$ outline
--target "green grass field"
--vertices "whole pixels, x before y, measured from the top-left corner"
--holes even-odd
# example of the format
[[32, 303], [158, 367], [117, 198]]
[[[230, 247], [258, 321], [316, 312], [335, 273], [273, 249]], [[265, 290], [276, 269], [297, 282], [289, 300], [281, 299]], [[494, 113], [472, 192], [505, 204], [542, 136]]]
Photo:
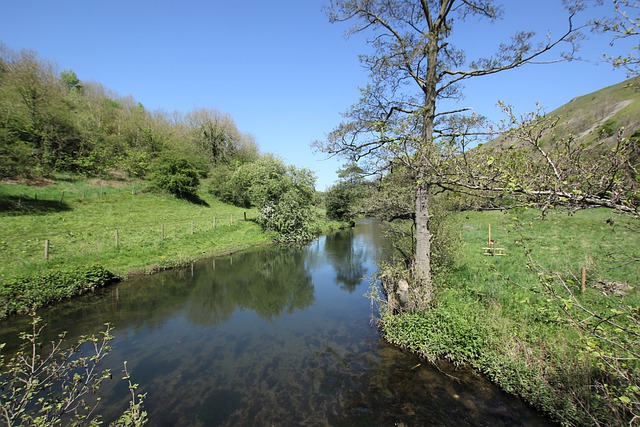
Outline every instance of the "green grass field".
[[[570, 216], [565, 212], [551, 212], [543, 220], [535, 210], [514, 210], [503, 212], [464, 212], [455, 215], [449, 230], [456, 239], [455, 258], [445, 273], [438, 277], [436, 306], [425, 313], [383, 317], [383, 331], [389, 341], [414, 351], [432, 360], [447, 359], [455, 363], [471, 365], [509, 392], [519, 395], [555, 420], [567, 425], [592, 425], [595, 420], [611, 425], [628, 423], [631, 411], [638, 402], [637, 379], [640, 375], [640, 359], [585, 332], [594, 330], [608, 338], [619, 340], [634, 352], [638, 352], [638, 321], [636, 314], [640, 306], [639, 270], [640, 266], [640, 230], [638, 220], [622, 217], [608, 209], [581, 210]], [[487, 256], [482, 249], [487, 246], [489, 223], [496, 246], [504, 249], [504, 256]], [[612, 319], [633, 331], [626, 334], [602, 322], [602, 318]], [[598, 318], [577, 308], [578, 303], [603, 317]], [[582, 291], [582, 267], [586, 267], [586, 290]], [[622, 295], [609, 295], [612, 286]], [[611, 362], [611, 367], [605, 368], [603, 361]], [[567, 289], [572, 292], [576, 300], [570, 298]]]
[[[0, 280], [58, 268], [98, 264], [121, 276], [132, 270], [139, 270], [168, 267], [196, 259], [234, 251], [266, 242], [270, 240], [250, 218], [255, 218], [256, 211], [238, 208], [224, 204], [205, 194], [201, 194], [203, 204], [195, 204], [170, 196], [144, 192], [144, 183], [90, 183], [86, 181], [60, 181], [56, 184], [39, 187], [8, 184], [0, 185], [0, 253], [3, 261], [0, 267]], [[45, 240], [49, 241], [48, 261], [45, 257]], [[249, 221], [244, 221], [245, 212]]]

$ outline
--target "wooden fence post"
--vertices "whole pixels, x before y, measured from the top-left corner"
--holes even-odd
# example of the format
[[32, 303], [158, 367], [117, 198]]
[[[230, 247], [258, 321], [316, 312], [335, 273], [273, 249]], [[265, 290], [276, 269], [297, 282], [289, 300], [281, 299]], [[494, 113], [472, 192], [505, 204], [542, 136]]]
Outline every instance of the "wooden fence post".
[[212, 220], [212, 228], [215, 229], [216, 225], [216, 217], [214, 216]]
[[247, 214], [245, 210], [244, 215], [244, 221], [247, 221]]
[[194, 220], [191, 220], [191, 235], [195, 234], [194, 233]]
[[48, 260], [49, 258], [49, 240], [45, 240], [44, 245], [44, 256], [45, 260]]
[[586, 266], [583, 266], [581, 272], [581, 290], [583, 294], [586, 290]]

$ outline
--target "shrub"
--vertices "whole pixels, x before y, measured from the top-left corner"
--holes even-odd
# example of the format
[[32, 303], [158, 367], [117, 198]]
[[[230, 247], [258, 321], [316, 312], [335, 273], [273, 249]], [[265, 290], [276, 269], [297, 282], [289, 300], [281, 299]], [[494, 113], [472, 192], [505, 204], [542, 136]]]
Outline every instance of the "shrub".
[[199, 174], [197, 168], [187, 159], [183, 157], [177, 157], [170, 155], [166, 155], [156, 160], [150, 177], [153, 184], [162, 189], [180, 198], [186, 198], [195, 197], [199, 184]]
[[[19, 334], [23, 345], [6, 363], [4, 357], [0, 355], [0, 418], [5, 426], [40, 426], [85, 425], [96, 426], [101, 424], [101, 416], [94, 413], [100, 402], [100, 398], [88, 398], [98, 392], [103, 381], [111, 378], [110, 370], [101, 370], [99, 366], [111, 349], [110, 344], [114, 337], [111, 333], [112, 327], [107, 324], [106, 329], [97, 336], [84, 336], [68, 348], [63, 347], [64, 337], [62, 333], [56, 341], [51, 341], [49, 346], [43, 346], [39, 339], [42, 330], [41, 319], [32, 314], [31, 331]], [[147, 415], [142, 406], [145, 395], [136, 394], [138, 385], [132, 384], [125, 362], [124, 367], [124, 378], [129, 384], [130, 396], [129, 406], [111, 426], [118, 427], [130, 426], [134, 427], [146, 425]]]
[[277, 240], [284, 241], [305, 241], [313, 238], [311, 229], [312, 223], [312, 211], [309, 206], [297, 191], [292, 190], [285, 193], [275, 202], [267, 202], [262, 208], [257, 222], [266, 230], [276, 232], [279, 236]]
[[5, 283], [0, 286], [0, 318], [20, 312], [25, 312], [67, 298], [85, 293], [108, 284], [117, 279], [115, 275], [101, 266], [96, 265], [81, 269], [51, 271], [26, 277], [18, 277]]

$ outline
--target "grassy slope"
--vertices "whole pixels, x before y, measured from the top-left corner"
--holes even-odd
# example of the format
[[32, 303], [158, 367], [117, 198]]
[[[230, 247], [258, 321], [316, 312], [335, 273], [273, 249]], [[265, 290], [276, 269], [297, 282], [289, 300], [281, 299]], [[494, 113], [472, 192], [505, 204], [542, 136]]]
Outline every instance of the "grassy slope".
[[[149, 269], [167, 267], [196, 259], [233, 251], [270, 241], [253, 221], [242, 221], [246, 210], [249, 219], [256, 216], [255, 211], [238, 208], [224, 204], [205, 194], [200, 195], [208, 206], [190, 203], [173, 197], [140, 192], [144, 184], [120, 183], [116, 186], [84, 181], [61, 181], [56, 184], [38, 187], [9, 184], [0, 184], [0, 255], [3, 261], [0, 265], [0, 280], [58, 268], [99, 264], [119, 275], [124, 275], [131, 270]], [[44, 259], [44, 240], [50, 240], [49, 261]], [[115, 247], [116, 228], [118, 232], [119, 248]], [[165, 230], [165, 241], [161, 236], [163, 223]]]
[[[565, 138], [570, 134], [575, 135], [577, 144], [585, 144], [589, 146], [597, 142], [614, 143], [618, 129], [624, 127], [623, 137], [627, 137], [640, 129], [640, 76], [576, 98], [546, 115], [550, 117], [558, 117], [559, 119], [553, 135], [547, 134], [542, 142], [544, 147], [545, 141]], [[483, 146], [487, 148], [514, 144], [510, 139], [507, 143], [502, 137], [489, 142]], [[604, 135], [601, 130], [608, 125], [612, 133], [608, 135]]]
[[[537, 213], [533, 211], [487, 212], [471, 212], [459, 214], [453, 229], [461, 240], [453, 266], [441, 283], [437, 307], [423, 315], [393, 316], [383, 328], [390, 341], [418, 352], [431, 359], [446, 358], [457, 363], [470, 363], [508, 391], [522, 396], [541, 411], [566, 424], [589, 424], [591, 413], [606, 417], [608, 413], [597, 396], [584, 384], [590, 384], [588, 359], [585, 355], [584, 339], [572, 328], [558, 318], [561, 313], [557, 303], [542, 291], [538, 275], [525, 254], [525, 249], [531, 251], [532, 260], [547, 273], [558, 272], [566, 278], [573, 291], [580, 295], [579, 279], [581, 267], [587, 265], [587, 292], [579, 298], [597, 305], [604, 301], [602, 294], [596, 287], [599, 281], [627, 282], [635, 286], [624, 302], [633, 307], [640, 306], [638, 263], [625, 263], [608, 255], [623, 253], [639, 258], [640, 234], [626, 227], [628, 221], [605, 209], [578, 211], [572, 216], [555, 212], [543, 220], [536, 220]], [[492, 226], [492, 236], [507, 253], [504, 257], [484, 256], [482, 249], [486, 244], [489, 222]], [[577, 402], [592, 405], [586, 410]], [[608, 219], [613, 220], [616, 226], [606, 223]]]
[[571, 132], [579, 136], [582, 141], [589, 143], [596, 141], [601, 137], [600, 130], [606, 122], [610, 121], [613, 125], [615, 133], [621, 127], [625, 128], [624, 136], [628, 136], [640, 128], [640, 92], [637, 86], [640, 82], [640, 78], [635, 78], [618, 84], [610, 86], [589, 94], [575, 98], [563, 106], [553, 111], [548, 115], [561, 117], [558, 129], [558, 134], [565, 135]]

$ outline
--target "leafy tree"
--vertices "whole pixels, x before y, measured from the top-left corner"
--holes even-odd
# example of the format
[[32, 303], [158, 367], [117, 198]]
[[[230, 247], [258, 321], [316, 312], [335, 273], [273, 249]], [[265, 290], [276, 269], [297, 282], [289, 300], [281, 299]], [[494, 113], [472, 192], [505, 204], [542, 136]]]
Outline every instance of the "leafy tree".
[[351, 163], [346, 165], [338, 171], [339, 182], [328, 190], [326, 196], [326, 206], [327, 216], [331, 219], [342, 221], [352, 221], [356, 216], [357, 202], [365, 197], [367, 193], [365, 188], [369, 185], [363, 177], [364, 172], [356, 163]]
[[189, 136], [195, 147], [199, 151], [207, 157], [212, 165], [216, 165], [222, 163], [228, 163], [235, 155], [242, 139], [242, 135], [231, 117], [216, 110], [204, 109], [196, 109], [185, 116]]
[[40, 172], [47, 174], [57, 169], [65, 169], [77, 145], [79, 138], [71, 125], [68, 106], [63, 102], [64, 96], [63, 88], [56, 76], [53, 64], [40, 62], [35, 53], [30, 51], [22, 51], [18, 53], [6, 52], [4, 60], [4, 71], [0, 77], [0, 108], [6, 115], [3, 125], [5, 129], [2, 144], [9, 153], [16, 153], [15, 147], [29, 146], [37, 164], [41, 168]]
[[313, 218], [313, 205], [297, 190], [292, 188], [281, 194], [277, 199], [269, 200], [261, 207], [260, 214], [258, 221], [265, 230], [276, 232], [279, 236], [277, 240], [286, 241], [307, 241], [313, 237], [311, 226]]
[[311, 237], [311, 224], [314, 216], [315, 178], [312, 172], [307, 169], [298, 169], [292, 166], [287, 166], [279, 159], [271, 155], [263, 155], [257, 161], [240, 165], [229, 177], [228, 170], [215, 169], [213, 175], [214, 182], [211, 186], [211, 191], [225, 201], [244, 207], [257, 207], [261, 211], [258, 221], [264, 229], [277, 233], [279, 240], [293, 241], [306, 240]]
[[[347, 34], [367, 33], [371, 35], [371, 53], [361, 55], [361, 61], [369, 70], [371, 83], [362, 90], [362, 99], [345, 114], [346, 121], [338, 126], [319, 147], [326, 152], [346, 155], [355, 160], [367, 158], [380, 169], [392, 163], [406, 167], [411, 174], [415, 190], [414, 202], [416, 241], [413, 269], [413, 294], [424, 305], [431, 300], [434, 289], [431, 272], [431, 242], [429, 194], [443, 182], [450, 184], [464, 179], [467, 175], [453, 175], [447, 165], [450, 160], [458, 158], [478, 136], [482, 118], [476, 115], [464, 115], [465, 108], [440, 112], [439, 101], [447, 99], [461, 99], [463, 81], [513, 69], [534, 61], [564, 42], [573, 42], [576, 32], [570, 14], [566, 31], [555, 38], [543, 37], [538, 39], [534, 31], [518, 31], [492, 55], [467, 61], [464, 51], [454, 46], [455, 28], [471, 18], [493, 22], [503, 17], [503, 6], [490, 0], [332, 0], [328, 9], [331, 22], [356, 21]], [[562, 55], [570, 55], [571, 49]]]
[[83, 87], [80, 80], [77, 76], [74, 71], [69, 69], [70, 70], [63, 70], [60, 74], [60, 79], [65, 87], [71, 92], [78, 91], [76, 92], [81, 92]]
[[0, 169], [0, 175], [7, 177], [49, 175], [56, 172], [69, 171], [93, 176], [106, 174], [112, 171], [124, 171], [130, 176], [142, 178], [148, 174], [154, 162], [163, 152], [170, 151], [189, 159], [204, 178], [213, 166], [231, 164], [235, 166], [259, 159], [258, 148], [253, 137], [240, 132], [230, 116], [214, 110], [199, 109], [185, 115], [149, 111], [130, 96], [122, 97], [97, 83], [81, 81], [73, 70], [58, 72], [54, 64], [40, 59], [31, 51], [15, 52], [0, 43], [0, 153], [3, 159]]

